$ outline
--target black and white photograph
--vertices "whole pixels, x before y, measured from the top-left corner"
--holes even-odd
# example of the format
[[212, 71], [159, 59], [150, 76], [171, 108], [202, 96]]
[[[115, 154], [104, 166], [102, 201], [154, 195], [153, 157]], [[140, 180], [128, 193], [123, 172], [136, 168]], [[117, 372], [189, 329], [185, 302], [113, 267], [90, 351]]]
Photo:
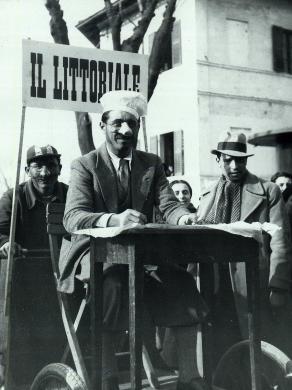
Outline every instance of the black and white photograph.
[[292, 2], [288, 0], [0, 0], [0, 93], [1, 97], [0, 160], [0, 390], [292, 390]]

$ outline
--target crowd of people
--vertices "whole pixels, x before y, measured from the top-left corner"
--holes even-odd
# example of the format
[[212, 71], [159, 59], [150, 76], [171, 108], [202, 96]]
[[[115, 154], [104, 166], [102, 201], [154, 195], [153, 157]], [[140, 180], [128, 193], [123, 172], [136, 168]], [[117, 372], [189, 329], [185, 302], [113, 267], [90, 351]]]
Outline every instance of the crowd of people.
[[[247, 170], [247, 160], [253, 155], [247, 152], [246, 135], [227, 132], [222, 135], [216, 147], [211, 151], [222, 173], [216, 184], [202, 193], [198, 207], [191, 203], [192, 189], [189, 183], [184, 180], [167, 181], [164, 167], [159, 157], [153, 154], [136, 150], [140, 119], [147, 112], [147, 102], [140, 93], [125, 91], [113, 91], [105, 94], [101, 99], [103, 110], [100, 125], [105, 137], [105, 142], [100, 148], [72, 162], [69, 188], [58, 180], [62, 167], [58, 151], [50, 145], [40, 147], [33, 145], [28, 149], [26, 171], [29, 180], [19, 185], [14, 253], [18, 256], [24, 255], [29, 249], [49, 248], [45, 216], [47, 204], [51, 202], [66, 203], [63, 223], [69, 235], [64, 238], [59, 262], [60, 274], [58, 289], [64, 293], [73, 294], [77, 282], [88, 283], [90, 271], [89, 238], [73, 234], [76, 230], [97, 227], [111, 227], [124, 226], [130, 223], [146, 224], [152, 221], [154, 206], [158, 210], [161, 222], [178, 225], [232, 223], [237, 221], [254, 222], [270, 222], [280, 227], [271, 237], [265, 236], [260, 256], [261, 339], [271, 343], [292, 357], [292, 338], [290, 334], [292, 326], [291, 287], [291, 255], [292, 175], [286, 172], [279, 172], [267, 182]], [[177, 390], [210, 390], [208, 383], [201, 377], [196, 358], [197, 335], [198, 325], [212, 317], [215, 333], [214, 354], [217, 359], [233, 342], [248, 338], [245, 263], [229, 264], [227, 258], [225, 263], [210, 269], [210, 284], [213, 290], [207, 302], [200, 295], [193, 274], [186, 269], [176, 266], [160, 266], [154, 271], [145, 270], [143, 329], [147, 335], [147, 328], [155, 326], [167, 328], [175, 342], [178, 372]], [[128, 329], [128, 271], [125, 265], [104, 265], [103, 357], [102, 362], [103, 390], [119, 390], [118, 369], [115, 357], [114, 335]], [[7, 258], [9, 250], [10, 222], [12, 211], [12, 189], [0, 198], [0, 257]], [[0, 381], [4, 381], [5, 363], [4, 316], [3, 312], [4, 296], [5, 261], [1, 262], [0, 330]], [[174, 294], [174, 286], [184, 294]]]

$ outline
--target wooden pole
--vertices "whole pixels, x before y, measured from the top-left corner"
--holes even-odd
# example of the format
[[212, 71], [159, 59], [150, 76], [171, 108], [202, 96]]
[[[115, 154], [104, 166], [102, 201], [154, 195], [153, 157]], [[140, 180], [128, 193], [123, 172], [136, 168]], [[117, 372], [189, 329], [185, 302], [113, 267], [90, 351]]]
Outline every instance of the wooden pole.
[[11, 282], [13, 263], [14, 250], [15, 236], [16, 224], [17, 210], [17, 206], [19, 194], [19, 184], [20, 170], [22, 155], [24, 128], [25, 116], [26, 106], [22, 106], [22, 110], [21, 125], [19, 142], [18, 155], [15, 183], [13, 190], [13, 198], [11, 218], [10, 227], [9, 248], [6, 279], [5, 286], [5, 315], [7, 315], [9, 305], [8, 305], [10, 298], [11, 286]]
[[5, 383], [5, 388], [9, 389], [9, 362], [10, 326], [9, 322], [10, 309], [11, 287], [14, 253], [15, 234], [16, 226], [17, 208], [19, 193], [19, 182], [22, 153], [23, 143], [24, 129], [26, 106], [22, 106], [21, 124], [19, 141], [18, 156], [15, 183], [13, 190], [13, 198], [11, 218], [10, 226], [9, 247], [8, 259], [7, 264], [7, 270], [5, 282], [5, 290], [4, 311], [6, 319], [5, 324], [6, 324], [5, 335], [6, 368]]
[[146, 125], [146, 118], [144, 116], [141, 118], [142, 122], [142, 127], [143, 131], [144, 143], [145, 151], [148, 152], [148, 144], [147, 140]]

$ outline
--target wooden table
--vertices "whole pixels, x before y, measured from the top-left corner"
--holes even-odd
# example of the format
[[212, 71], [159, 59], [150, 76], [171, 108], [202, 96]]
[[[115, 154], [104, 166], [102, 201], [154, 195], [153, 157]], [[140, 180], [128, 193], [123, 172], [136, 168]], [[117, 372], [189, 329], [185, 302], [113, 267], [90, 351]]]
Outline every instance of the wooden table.
[[[102, 285], [103, 263], [120, 264], [127, 264], [129, 268], [129, 281], [130, 365], [131, 389], [141, 390], [142, 343], [141, 334], [142, 316], [141, 306], [143, 282], [144, 264], [184, 264], [197, 262], [201, 263], [246, 262], [246, 274], [248, 298], [248, 322], [250, 341], [250, 350], [252, 390], [260, 390], [260, 352], [259, 319], [258, 315], [259, 309], [258, 255], [259, 251], [257, 242], [253, 238], [248, 238], [201, 226], [180, 226], [158, 225], [151, 224], [131, 230], [113, 238], [91, 238], [91, 290], [96, 293], [92, 295], [91, 316], [91, 328], [93, 352], [92, 390], [101, 389], [102, 325]], [[203, 345], [204, 374], [211, 382], [207, 356], [208, 342], [204, 336]]]

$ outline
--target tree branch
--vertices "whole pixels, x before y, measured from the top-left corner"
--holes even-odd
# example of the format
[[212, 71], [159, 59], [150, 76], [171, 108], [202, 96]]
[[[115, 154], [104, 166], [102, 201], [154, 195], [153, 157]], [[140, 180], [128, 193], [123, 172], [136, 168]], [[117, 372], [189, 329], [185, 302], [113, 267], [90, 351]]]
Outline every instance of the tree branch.
[[153, 17], [155, 16], [154, 12], [157, 6], [158, 0], [152, 0], [147, 2], [145, 5], [141, 15], [141, 19], [139, 20], [138, 25], [134, 28], [133, 35], [129, 38], [123, 41], [122, 46], [122, 51], [125, 51], [137, 53], [143, 40], [145, 34]]
[[150, 100], [156, 86], [160, 71], [164, 63], [165, 58], [167, 49], [163, 44], [168, 35], [171, 34], [173, 26], [175, 19], [173, 15], [176, 5], [176, 0], [168, 0], [165, 11], [163, 15], [163, 20], [158, 30], [155, 35], [149, 60], [149, 68], [148, 91], [148, 100]]
[[59, 4], [59, 0], [45, 0], [45, 5], [48, 10], [51, 17], [50, 24], [50, 31], [55, 43], [59, 43], [69, 45], [68, 31], [66, 23], [63, 18], [63, 12]]
[[95, 149], [95, 147], [92, 135], [92, 123], [91, 118], [89, 114], [85, 112], [75, 112], [75, 116], [77, 124], [78, 140], [79, 147], [82, 155], [86, 154]]
[[117, 12], [115, 11], [112, 5], [111, 0], [104, 0], [106, 12], [108, 18], [110, 23], [111, 29], [113, 46], [113, 50], [120, 51], [121, 51], [121, 38], [120, 34], [121, 32], [122, 20], [121, 15], [119, 11]]

